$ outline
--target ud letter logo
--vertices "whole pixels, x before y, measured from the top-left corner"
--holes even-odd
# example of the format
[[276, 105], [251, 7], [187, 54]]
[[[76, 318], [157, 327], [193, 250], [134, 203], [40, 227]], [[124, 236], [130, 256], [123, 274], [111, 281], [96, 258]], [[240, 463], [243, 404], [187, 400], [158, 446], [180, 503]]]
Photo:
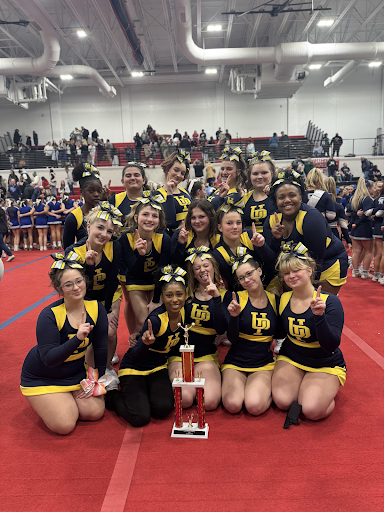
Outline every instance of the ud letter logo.
[[271, 324], [269, 319], [267, 317], [267, 313], [262, 313], [260, 314], [255, 312], [251, 312], [252, 316], [252, 327], [255, 331], [254, 335], [256, 336], [260, 336], [261, 335], [263, 330], [267, 330], [269, 329]]
[[201, 306], [201, 309], [198, 309], [199, 305], [197, 304], [193, 304], [191, 313], [191, 317], [195, 322], [196, 326], [201, 326], [201, 321], [209, 321], [210, 317], [211, 316], [209, 311], [208, 310], [209, 305], [205, 305]]
[[310, 336], [310, 329], [304, 325], [305, 321], [305, 319], [297, 319], [298, 324], [294, 323], [296, 319], [291, 317], [288, 317], [289, 323], [289, 333], [294, 337], [299, 339], [304, 338], [309, 338]]

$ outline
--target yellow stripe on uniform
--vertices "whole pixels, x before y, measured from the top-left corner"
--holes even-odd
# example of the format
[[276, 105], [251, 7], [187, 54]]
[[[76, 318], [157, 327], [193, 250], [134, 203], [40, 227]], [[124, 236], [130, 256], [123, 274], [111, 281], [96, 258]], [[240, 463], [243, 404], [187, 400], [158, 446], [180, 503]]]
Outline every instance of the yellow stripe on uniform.
[[48, 394], [64, 392], [70, 392], [75, 391], [81, 389], [81, 384], [69, 386], [44, 386], [28, 387], [20, 386], [21, 391], [24, 396], [32, 396]]
[[[220, 369], [220, 364], [219, 360], [218, 351], [217, 350], [214, 354], [210, 354], [196, 358], [194, 358], [194, 362], [196, 363], [208, 361], [214, 361], [218, 366]], [[168, 364], [172, 363], [173, 362], [181, 362], [181, 357], [179, 356], [172, 356], [168, 358]]]
[[116, 194], [115, 195], [115, 207], [118, 208], [119, 208], [120, 205], [124, 200], [127, 195], [126, 191]]
[[274, 336], [259, 336], [251, 335], [239, 332], [239, 337], [240, 337], [247, 340], [252, 341], [267, 343], [272, 341], [273, 337]]
[[154, 368], [150, 370], [142, 371], [128, 368], [126, 369], [120, 369], [118, 372], [118, 376], [119, 378], [126, 375], [139, 375], [143, 376], [152, 374], [163, 369], [167, 369], [167, 364]]
[[227, 369], [232, 369], [249, 373], [253, 372], [262, 371], [269, 371], [274, 370], [275, 365], [275, 361], [274, 361], [264, 366], [256, 368], [246, 368], [240, 367], [230, 364], [223, 364], [221, 367], [221, 371], [223, 371]]
[[287, 337], [296, 345], [307, 348], [321, 348], [321, 346], [319, 342], [318, 341], [312, 342], [302, 342], [294, 338], [288, 334]]
[[337, 376], [341, 385], [344, 386], [346, 381], [346, 368], [337, 366], [333, 367], [314, 368], [299, 364], [287, 357], [282, 355], [278, 355], [277, 361], [284, 361], [304, 371], [315, 373], [325, 373]]
[[334, 264], [326, 270], [321, 273], [319, 281], [327, 281], [331, 285], [335, 287], [341, 286], [346, 283], [347, 280], [346, 277], [341, 277], [340, 262], [339, 260], [336, 260]]
[[139, 291], [137, 290], [145, 291], [149, 291], [154, 290], [155, 286], [155, 284], [143, 285], [139, 285], [135, 284], [133, 285], [126, 285], [126, 290], [129, 291]]
[[77, 230], [79, 230], [83, 222], [84, 216], [80, 206], [74, 209], [72, 212], [72, 213], [76, 219], [77, 223]]

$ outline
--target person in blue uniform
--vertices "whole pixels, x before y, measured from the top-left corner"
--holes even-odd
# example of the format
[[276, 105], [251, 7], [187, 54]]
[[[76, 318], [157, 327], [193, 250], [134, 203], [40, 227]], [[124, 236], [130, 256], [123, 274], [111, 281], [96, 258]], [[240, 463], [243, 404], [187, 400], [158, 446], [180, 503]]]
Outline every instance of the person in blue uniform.
[[306, 182], [307, 194], [307, 201], [305, 201], [308, 205], [315, 208], [326, 218], [328, 222], [332, 222], [336, 217], [336, 213], [334, 203], [328, 192], [327, 192], [323, 174], [321, 170], [317, 168], [312, 168], [307, 176]]
[[[27, 235], [28, 238], [24, 238], [24, 250], [33, 250], [33, 217], [34, 211], [33, 202], [30, 200], [22, 200], [20, 203], [20, 207], [18, 211], [18, 217], [20, 225], [21, 230], [23, 235]], [[27, 239], [28, 241], [29, 247], [27, 247]]]
[[275, 166], [268, 151], [254, 152], [248, 160], [249, 164], [247, 174], [247, 183], [249, 190], [243, 197], [244, 205], [243, 225], [248, 229], [252, 229], [252, 222], [254, 222], [257, 232], [263, 234], [263, 226], [266, 218], [275, 211], [275, 206], [272, 200], [268, 197], [269, 187], [270, 183], [276, 172]]
[[100, 175], [98, 169], [89, 164], [78, 163], [74, 168], [72, 172], [73, 180], [79, 182], [81, 195], [84, 199], [84, 203], [69, 214], [65, 221], [63, 239], [63, 245], [65, 249], [72, 245], [76, 240], [80, 240], [87, 235], [86, 223], [84, 217], [102, 200], [103, 192], [103, 187], [100, 179]]
[[52, 244], [52, 248], [61, 248], [61, 216], [65, 208], [65, 207], [61, 202], [57, 200], [56, 196], [53, 195], [47, 198], [48, 212], [48, 220], [47, 222], [50, 229], [51, 240]]
[[221, 276], [225, 282], [228, 290], [233, 291], [237, 284], [233, 269], [233, 265], [237, 258], [241, 257], [247, 252], [262, 265], [266, 284], [270, 281], [273, 276], [275, 255], [265, 242], [263, 236], [257, 232], [254, 223], [251, 230], [247, 230], [243, 231], [242, 222], [243, 211], [241, 202], [236, 205], [232, 204], [232, 198], [226, 198], [225, 202], [217, 213], [218, 230], [221, 234], [221, 241], [216, 246], [212, 253], [219, 266]]
[[114, 411], [134, 427], [140, 427], [149, 423], [151, 417], [158, 419], [165, 418], [172, 410], [174, 406], [173, 392], [167, 369], [167, 357], [171, 349], [182, 343], [184, 331], [177, 324], [185, 325], [185, 310], [186, 290], [184, 277], [186, 273], [180, 267], [174, 268], [167, 266], [161, 269], [161, 276], [158, 283], [161, 289], [162, 305], [151, 312], [146, 320], [136, 344], [130, 347], [121, 362], [119, 371], [120, 391], [114, 390], [107, 393], [106, 402], [107, 409]]
[[[358, 181], [356, 190], [350, 202], [351, 218], [351, 223], [352, 227], [350, 236], [352, 240], [352, 276], [367, 279], [369, 278], [369, 269], [372, 260], [373, 246], [373, 237], [371, 217], [373, 210], [373, 201], [369, 193], [365, 179], [362, 176]], [[363, 270], [359, 271], [359, 266], [362, 260]], [[363, 213], [360, 217], [358, 213], [361, 209]]]
[[38, 198], [34, 206], [35, 227], [37, 228], [38, 234], [39, 246], [41, 251], [47, 250], [48, 218], [49, 207], [42, 198]]
[[379, 182], [377, 184], [379, 195], [373, 202], [373, 209], [372, 216], [374, 220], [373, 236], [374, 240], [374, 249], [375, 247], [374, 256], [374, 274], [373, 281], [378, 281], [383, 278], [380, 271], [381, 262], [384, 262], [383, 255], [383, 232], [381, 229], [384, 216], [384, 192], [383, 183]]
[[[327, 221], [319, 211], [314, 208], [303, 203], [302, 199], [305, 195], [305, 186], [300, 175], [296, 172], [289, 169], [279, 172], [272, 182], [270, 195], [276, 204], [279, 213], [272, 214], [265, 220], [264, 233], [267, 243], [278, 256], [281, 246], [290, 241], [301, 242], [306, 246], [317, 263], [316, 272], [316, 278], [325, 291], [336, 295], [340, 288], [346, 281], [348, 259], [346, 251], [341, 241], [333, 235]], [[270, 284], [267, 290], [281, 289], [276, 277]]]
[[187, 216], [188, 208], [192, 201], [192, 198], [187, 190], [178, 185], [188, 179], [191, 157], [184, 149], [179, 149], [166, 158], [161, 164], [163, 170], [165, 175], [166, 184], [156, 192], [161, 194], [165, 201], [163, 207], [166, 219], [167, 229], [171, 234]]
[[308, 249], [300, 243], [292, 242], [285, 245], [283, 251], [278, 260], [279, 276], [293, 290], [282, 294], [279, 306], [279, 313], [283, 327], [287, 336], [280, 349], [272, 379], [272, 394], [274, 403], [282, 410], [289, 410], [293, 401], [301, 404], [303, 413], [309, 420], [317, 420], [327, 417], [335, 407], [335, 397], [341, 387], [346, 383], [346, 367], [342, 352], [339, 347], [344, 320], [343, 308], [337, 296], [323, 292], [321, 286], [314, 287], [316, 261], [308, 255]]
[[247, 179], [246, 172], [246, 165], [240, 148], [225, 147], [220, 158], [222, 161], [219, 176], [220, 181], [219, 186], [215, 192], [208, 198], [216, 212], [224, 203], [226, 197], [230, 197], [234, 204], [239, 201], [243, 195], [243, 190]]
[[161, 194], [157, 192], [144, 191], [143, 195], [132, 209], [126, 220], [127, 230], [123, 232], [120, 241], [122, 247], [123, 265], [120, 269], [120, 273], [125, 272], [126, 276], [126, 288], [128, 292], [130, 302], [135, 319], [135, 326], [134, 333], [140, 332], [148, 314], [148, 305], [153, 300], [156, 304], [156, 308], [159, 297], [154, 297], [155, 284], [153, 273], [158, 267], [162, 267], [170, 262], [171, 252], [171, 240], [165, 231], [165, 216], [162, 207], [164, 200]]
[[275, 294], [265, 291], [261, 279], [262, 272], [258, 263], [248, 254], [239, 262], [236, 269], [236, 277], [245, 290], [237, 292], [227, 292], [225, 299], [230, 317], [227, 334], [228, 338], [232, 343], [223, 363], [222, 368], [223, 381], [222, 388], [222, 398], [224, 407], [231, 413], [238, 413], [244, 405], [250, 414], [259, 415], [266, 411], [271, 404], [271, 380], [275, 363], [271, 346], [272, 341], [278, 330], [278, 299]]
[[172, 253], [172, 262], [180, 266], [184, 266], [185, 259], [188, 255], [189, 248], [197, 248], [202, 246], [209, 247], [212, 251], [220, 241], [220, 236], [217, 232], [216, 214], [210, 202], [205, 199], [199, 199], [193, 201], [188, 208], [188, 212], [185, 221], [182, 221], [180, 229], [175, 231], [172, 237], [171, 243]]
[[[342, 239], [343, 237], [346, 242], [346, 250], [349, 251], [352, 246], [352, 242], [349, 235], [348, 228], [348, 224], [345, 212], [344, 206], [340, 203], [336, 202], [336, 183], [333, 177], [328, 177], [324, 179], [325, 186], [334, 203], [336, 215], [335, 219], [329, 222], [329, 225], [333, 234], [338, 238]], [[340, 228], [341, 236], [338, 229], [338, 228]]]
[[38, 318], [36, 332], [38, 344], [30, 350], [23, 364], [21, 375], [21, 391], [29, 403], [51, 431], [63, 435], [69, 434], [75, 427], [78, 419], [94, 421], [100, 419], [104, 413], [104, 399], [100, 397], [93, 397], [93, 392], [85, 393], [79, 383], [88, 376], [84, 362], [86, 347], [93, 344], [95, 356], [95, 366], [101, 378], [105, 373], [107, 353], [107, 337], [108, 323], [105, 309], [100, 302], [85, 300], [86, 288], [86, 277], [78, 256], [73, 253], [64, 258], [62, 254], [56, 253], [51, 256], [55, 259], [50, 272], [51, 284], [62, 297], [43, 309]]
[[[188, 297], [185, 306], [186, 317], [185, 321], [186, 325], [195, 324], [189, 331], [189, 344], [194, 346], [194, 373], [197, 378], [200, 372], [206, 383], [204, 395], [206, 410], [215, 410], [219, 404], [221, 399], [221, 379], [219, 359], [215, 341], [216, 335], [223, 335], [226, 331], [228, 323], [227, 313], [223, 305], [222, 300], [225, 294], [225, 290], [219, 289], [220, 277], [218, 266], [207, 247], [202, 246], [198, 248], [191, 248], [187, 257]], [[182, 367], [179, 347], [174, 347], [170, 353], [168, 361], [168, 370], [171, 382], [177, 372], [182, 376]], [[195, 399], [197, 391], [193, 388], [182, 388], [183, 407], [190, 407]]]
[[109, 202], [121, 211], [123, 215], [128, 216], [131, 212], [131, 207], [137, 203], [138, 198], [142, 196], [144, 188], [146, 187], [147, 179], [145, 172], [146, 166], [145, 164], [131, 161], [123, 168], [121, 182], [125, 189], [125, 191], [117, 194], [111, 195], [108, 199]]
[[13, 247], [13, 251], [18, 251], [20, 242], [20, 223], [18, 215], [19, 208], [17, 207], [14, 199], [10, 199], [10, 205], [7, 209], [7, 211], [11, 225], [10, 228], [12, 236], [11, 242]]
[[[121, 257], [121, 247], [118, 240], [123, 217], [120, 211], [114, 207], [109, 202], [104, 201], [90, 211], [86, 218], [88, 235], [65, 250], [66, 255], [72, 251], [80, 257], [81, 261], [85, 266], [85, 271], [90, 282], [86, 297], [91, 300], [97, 300], [103, 303], [108, 315], [108, 345], [107, 374], [117, 378], [111, 367], [111, 363], [116, 347], [117, 336], [116, 336], [122, 292], [117, 278], [119, 270]], [[92, 349], [90, 349], [86, 359], [89, 364], [93, 366], [93, 358]]]

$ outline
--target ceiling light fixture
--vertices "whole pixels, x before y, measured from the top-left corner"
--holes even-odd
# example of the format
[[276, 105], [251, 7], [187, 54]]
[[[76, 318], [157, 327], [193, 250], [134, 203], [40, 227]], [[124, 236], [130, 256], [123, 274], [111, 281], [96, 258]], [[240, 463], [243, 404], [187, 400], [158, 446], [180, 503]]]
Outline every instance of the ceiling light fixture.
[[60, 75], [61, 80], [72, 80], [73, 78], [73, 76], [71, 75]]
[[323, 27], [329, 27], [333, 24], [335, 20], [333, 19], [328, 19], [324, 18], [320, 20], [319, 21], [317, 24], [318, 26]]
[[371, 67], [379, 67], [382, 63], [382, 61], [373, 61], [368, 64], [370, 68]]
[[222, 29], [222, 25], [220, 24], [212, 24], [207, 26], [207, 31], [215, 32], [223, 30]]
[[215, 68], [206, 68], [205, 71], [206, 74], [217, 74], [217, 69]]
[[144, 76], [144, 73], [142, 72], [132, 72], [131, 75], [133, 77], [140, 77]]
[[319, 69], [323, 66], [320, 64], [310, 64], [309, 67], [309, 69]]
[[77, 34], [79, 38], [83, 38], [87, 36], [86, 32], [83, 30], [79, 30], [78, 29]]

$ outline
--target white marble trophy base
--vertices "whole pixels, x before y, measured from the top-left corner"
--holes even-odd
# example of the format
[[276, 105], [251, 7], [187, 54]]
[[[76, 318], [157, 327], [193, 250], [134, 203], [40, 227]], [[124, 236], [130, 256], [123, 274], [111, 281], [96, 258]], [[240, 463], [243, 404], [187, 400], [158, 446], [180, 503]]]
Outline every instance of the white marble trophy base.
[[209, 427], [207, 423], [205, 424], [205, 428], [203, 429], [198, 428], [198, 423], [192, 423], [192, 427], [190, 427], [188, 422], [183, 422], [183, 426], [181, 428], [177, 428], [174, 422], [172, 430], [171, 437], [178, 438], [185, 438], [204, 439], [208, 439], [208, 435]]

